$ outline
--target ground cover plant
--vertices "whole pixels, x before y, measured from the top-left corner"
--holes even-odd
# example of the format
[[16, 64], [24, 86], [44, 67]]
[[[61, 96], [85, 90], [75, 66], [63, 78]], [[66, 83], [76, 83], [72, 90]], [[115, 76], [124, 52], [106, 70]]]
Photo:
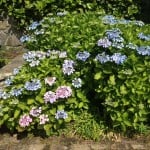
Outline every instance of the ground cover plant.
[[[49, 136], [53, 134], [58, 133], [60, 129], [66, 128], [68, 123], [78, 123], [75, 126], [77, 133], [90, 138], [96, 139], [106, 131], [111, 130], [119, 131], [124, 133], [131, 132], [138, 132], [143, 133], [149, 129], [150, 121], [150, 107], [149, 86], [150, 78], [149, 74], [150, 68], [150, 26], [136, 20], [132, 21], [121, 18], [116, 18], [110, 15], [105, 15], [100, 12], [74, 13], [60, 12], [56, 14], [50, 14], [42, 19], [40, 22], [33, 22], [27, 29], [27, 34], [21, 37], [21, 41], [25, 44], [29, 51], [23, 55], [26, 63], [19, 68], [14, 69], [14, 74], [5, 80], [6, 86], [0, 93], [0, 126], [6, 125], [9, 130], [22, 132], [24, 131], [33, 132], [44, 131]], [[91, 133], [84, 131], [85, 127], [87, 131], [91, 131]], [[81, 127], [78, 128], [80, 123]]]

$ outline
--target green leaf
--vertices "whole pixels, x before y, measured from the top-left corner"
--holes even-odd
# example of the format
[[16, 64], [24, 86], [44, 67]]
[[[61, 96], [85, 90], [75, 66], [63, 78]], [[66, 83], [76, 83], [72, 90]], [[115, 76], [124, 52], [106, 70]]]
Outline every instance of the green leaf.
[[47, 136], [50, 136], [51, 135], [51, 131], [50, 131], [52, 127], [52, 125], [50, 124], [46, 124], [45, 126], [44, 124], [44, 129], [46, 133]]
[[21, 111], [20, 109], [16, 109], [14, 113], [14, 118], [18, 118], [19, 115]]
[[128, 93], [127, 92], [125, 85], [121, 85], [123, 86], [120, 86], [120, 93], [124, 95]]
[[34, 104], [35, 100], [33, 99], [28, 99], [27, 102], [28, 105]]
[[99, 80], [102, 76], [102, 74], [103, 73], [99, 72], [95, 74], [94, 78], [95, 80]]
[[114, 85], [116, 84], [115, 80], [115, 76], [113, 75], [112, 74], [109, 78], [109, 84]]
[[84, 103], [82, 102], [80, 102], [78, 108], [82, 108], [84, 105]]

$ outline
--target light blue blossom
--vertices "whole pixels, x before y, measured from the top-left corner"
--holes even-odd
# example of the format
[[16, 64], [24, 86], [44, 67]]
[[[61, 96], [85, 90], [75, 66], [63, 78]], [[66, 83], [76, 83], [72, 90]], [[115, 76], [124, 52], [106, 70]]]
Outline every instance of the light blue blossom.
[[31, 37], [27, 35], [23, 35], [20, 39], [21, 42], [23, 43], [31, 40]]
[[149, 57], [150, 53], [150, 46], [141, 46], [136, 49], [138, 53], [139, 54], [144, 55], [148, 55]]
[[87, 60], [88, 57], [89, 59], [90, 53], [86, 51], [82, 51], [84, 52], [78, 52], [76, 55], [76, 57], [78, 60], [85, 61]]
[[35, 35], [39, 35], [44, 34], [44, 29], [40, 29], [42, 30], [37, 30], [33, 33], [35, 33]]
[[116, 28], [114, 29], [105, 31], [107, 32], [105, 33], [108, 39], [114, 42], [123, 42], [124, 40], [120, 35], [123, 33], [119, 30], [121, 29]]
[[21, 67], [17, 67], [19, 68], [14, 68], [13, 71], [13, 75], [17, 75], [19, 72]]
[[117, 42], [113, 42], [112, 45], [112, 47], [119, 48], [117, 49], [121, 49], [125, 46], [123, 45], [125, 44]]
[[137, 49], [137, 45], [133, 44], [134, 43], [130, 43], [128, 44], [124, 47], [129, 48], [135, 50]]
[[139, 33], [138, 36], [141, 40], [150, 41], [150, 34], [148, 35], [143, 34], [145, 33]]
[[62, 69], [64, 74], [70, 75], [75, 71], [74, 67], [74, 63], [75, 64], [73, 60], [64, 60], [63, 67]]
[[105, 54], [105, 52], [102, 53], [97, 55], [95, 59], [101, 63], [102, 63], [102, 64], [107, 62], [110, 61], [110, 56]]
[[41, 85], [40, 80], [36, 79], [32, 79], [32, 81], [28, 81], [26, 82], [24, 87], [26, 87], [24, 88], [30, 91], [35, 91], [41, 88]]
[[68, 13], [65, 11], [63, 12], [57, 12], [56, 15], [59, 16], [64, 16]]
[[72, 85], [76, 88], [80, 88], [82, 85], [82, 80], [79, 78], [74, 78], [72, 81]]
[[68, 114], [63, 110], [57, 110], [56, 115], [55, 113], [55, 118], [58, 119], [64, 119], [68, 118]]
[[102, 22], [105, 24], [109, 24], [112, 25], [117, 24], [117, 21], [114, 16], [110, 15], [107, 15], [102, 18]]
[[67, 56], [67, 52], [65, 51], [60, 51], [59, 56], [59, 58], [66, 58]]
[[138, 26], [140, 26], [140, 27], [145, 25], [143, 21], [138, 21], [136, 20], [131, 22], [134, 22], [132, 23]]
[[39, 65], [40, 63], [40, 61], [38, 60], [32, 60], [34, 61], [30, 62], [29, 66], [30, 64], [30, 67], [34, 67]]
[[10, 97], [10, 94], [2, 90], [0, 90], [0, 99], [6, 99]]
[[126, 55], [122, 55], [121, 53], [115, 53], [111, 56], [110, 60], [115, 62], [117, 64], [121, 64], [127, 59]]
[[28, 28], [29, 30], [33, 30], [37, 28], [40, 24], [41, 23], [39, 23], [36, 21], [32, 23]]
[[15, 77], [11, 76], [7, 78], [4, 82], [6, 86], [10, 86], [13, 82], [13, 78]]
[[23, 88], [18, 88], [20, 89], [13, 89], [10, 91], [10, 95], [14, 96], [18, 97], [16, 96], [22, 95]]
[[106, 38], [100, 39], [98, 40], [97, 44], [98, 46], [102, 46], [103, 48], [107, 48], [111, 46], [112, 42], [111, 44], [111, 41], [107, 40], [109, 39], [105, 37]]

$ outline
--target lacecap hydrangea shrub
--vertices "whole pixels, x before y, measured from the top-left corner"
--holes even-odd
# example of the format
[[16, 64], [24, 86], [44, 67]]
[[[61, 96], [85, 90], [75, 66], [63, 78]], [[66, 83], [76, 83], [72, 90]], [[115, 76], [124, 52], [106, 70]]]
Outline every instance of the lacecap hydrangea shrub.
[[149, 94], [150, 88], [150, 26], [140, 21], [132, 21], [121, 18], [116, 18], [113, 16], [90, 12], [81, 14], [63, 12], [56, 15], [50, 14], [39, 22], [33, 22], [28, 28], [27, 34], [22, 36], [20, 39], [30, 51], [24, 54], [23, 57], [26, 63], [19, 68], [14, 69], [13, 75], [6, 79], [6, 87], [1, 90], [0, 95], [0, 117], [1, 115], [0, 124], [1, 126], [5, 125], [9, 129], [13, 131], [23, 131], [44, 130], [48, 136], [56, 132], [61, 128], [65, 128], [65, 125], [71, 122], [76, 122], [81, 114], [85, 111], [89, 112], [94, 108], [98, 109], [97, 114], [100, 120], [104, 122], [106, 128], [124, 132], [131, 131], [143, 132], [148, 129], [150, 122], [150, 98]]

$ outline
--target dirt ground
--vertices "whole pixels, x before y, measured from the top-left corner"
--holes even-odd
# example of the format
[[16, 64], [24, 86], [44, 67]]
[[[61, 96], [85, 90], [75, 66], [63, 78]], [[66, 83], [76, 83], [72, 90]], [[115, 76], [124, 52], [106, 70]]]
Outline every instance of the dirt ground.
[[28, 135], [30, 136], [26, 136], [16, 135], [18, 134], [11, 135], [8, 133], [0, 133], [0, 150], [150, 150], [150, 136], [141, 136], [134, 138], [121, 138], [121, 137], [114, 139], [110, 140], [107, 139], [97, 142], [90, 140], [85, 140], [80, 138], [74, 137], [59, 136], [55, 136], [47, 138], [43, 138], [38, 136]]

